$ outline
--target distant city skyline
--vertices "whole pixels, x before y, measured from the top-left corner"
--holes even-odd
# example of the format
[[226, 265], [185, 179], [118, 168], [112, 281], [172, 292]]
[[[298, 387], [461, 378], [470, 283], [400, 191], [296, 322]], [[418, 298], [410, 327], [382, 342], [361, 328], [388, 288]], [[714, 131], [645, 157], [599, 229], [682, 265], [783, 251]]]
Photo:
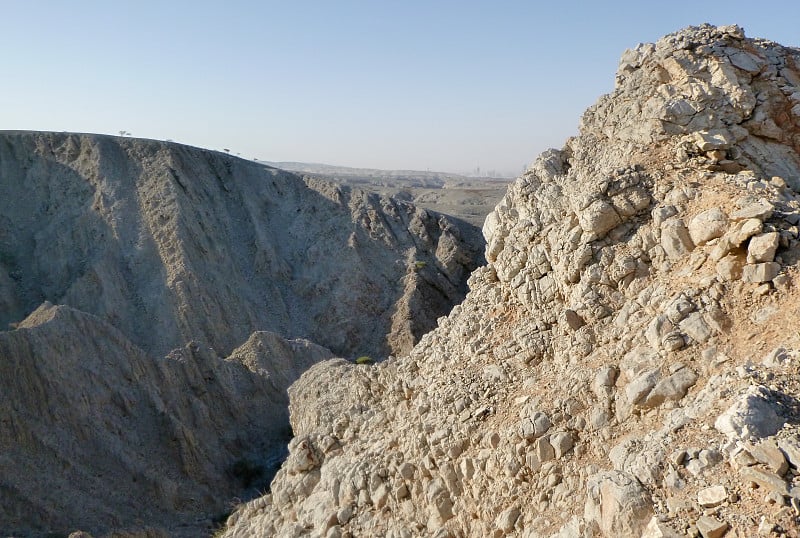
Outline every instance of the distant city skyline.
[[540, 3], [520, 1], [295, 2], [127, 1], [118, 2], [44, 0], [40, 2], [1, 2], [0, 41], [5, 51], [0, 62], [4, 78], [0, 129], [44, 130], [107, 133], [174, 141], [269, 161], [294, 161], [366, 168], [427, 170], [468, 174], [480, 169], [515, 176], [544, 149], [562, 146], [567, 137], [577, 134], [580, 115], [603, 94], [612, 90], [618, 60], [623, 51], [691, 24], [740, 24], [749, 37], [762, 37], [797, 47], [800, 2], [674, 1], [662, 6], [629, 1]]

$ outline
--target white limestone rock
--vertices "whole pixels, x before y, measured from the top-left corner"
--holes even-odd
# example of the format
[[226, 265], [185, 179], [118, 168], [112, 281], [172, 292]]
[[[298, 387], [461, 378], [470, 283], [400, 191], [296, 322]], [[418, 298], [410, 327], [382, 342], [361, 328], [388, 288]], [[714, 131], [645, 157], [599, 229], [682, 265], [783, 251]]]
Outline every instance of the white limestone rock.
[[688, 368], [683, 367], [668, 377], [660, 380], [648, 394], [642, 405], [650, 408], [658, 406], [667, 401], [679, 401], [684, 397], [689, 389], [696, 383], [698, 376], [695, 372]]
[[499, 514], [496, 519], [495, 522], [496, 527], [505, 533], [510, 533], [514, 528], [515, 524], [519, 518], [521, 512], [519, 508], [515, 506], [513, 506], [506, 509]]
[[717, 430], [732, 439], [745, 440], [753, 438], [758, 439], [773, 435], [783, 426], [785, 419], [778, 414], [775, 396], [768, 388], [760, 385], [750, 385], [742, 395], [738, 397], [728, 409], [717, 418], [714, 425]]
[[715, 268], [716, 272], [723, 280], [730, 281], [738, 280], [742, 277], [742, 273], [745, 263], [744, 256], [739, 256], [730, 254], [717, 261]]
[[711, 130], [694, 132], [692, 135], [694, 142], [700, 150], [706, 152], [714, 150], [724, 150], [730, 148], [736, 141], [732, 133], [728, 129], [721, 128]]
[[745, 282], [756, 283], [760, 283], [772, 281], [779, 273], [781, 269], [781, 265], [776, 262], [766, 262], [764, 263], [749, 263], [743, 266], [742, 271], [742, 280]]
[[717, 485], [702, 489], [698, 492], [697, 499], [699, 505], [705, 508], [715, 507], [726, 501], [728, 497], [728, 493], [725, 486]]
[[608, 538], [622, 536], [640, 536], [647, 526], [652, 515], [652, 508], [646, 491], [636, 479], [626, 473], [615, 471], [609, 471], [591, 477], [587, 483], [587, 494], [584, 515], [586, 521], [597, 528], [602, 535]]
[[771, 202], [764, 200], [760, 200], [756, 202], [746, 204], [740, 209], [731, 214], [731, 219], [735, 221], [740, 221], [748, 219], [755, 219], [762, 221], [769, 219], [772, 215], [774, 210], [774, 206]]
[[750, 240], [748, 246], [747, 263], [751, 263], [773, 262], [776, 251], [779, 245], [779, 236], [778, 232], [769, 232], [754, 236]]
[[698, 312], [694, 312], [688, 316], [679, 323], [679, 328], [697, 343], [705, 343], [714, 333], [702, 313]]
[[579, 212], [579, 222], [582, 229], [586, 232], [594, 234], [595, 237], [602, 237], [621, 222], [621, 218], [611, 203], [601, 200], [597, 200]]
[[800, 438], [793, 436], [795, 437], [780, 439], [778, 442], [780, 449], [784, 454], [793, 468], [800, 469]]
[[574, 446], [574, 442], [573, 435], [569, 432], [560, 432], [550, 435], [549, 442], [554, 450], [554, 455], [556, 459], [560, 459], [572, 450]]
[[697, 521], [696, 525], [698, 530], [703, 538], [721, 538], [727, 530], [729, 526], [726, 522], [720, 521], [715, 518], [707, 516], [701, 516]]
[[658, 516], [653, 516], [641, 536], [641, 538], [683, 538], [682, 534], [677, 532], [668, 525], [660, 521], [659, 520]]
[[695, 245], [699, 246], [703, 245], [709, 241], [720, 237], [727, 231], [729, 222], [727, 214], [719, 208], [713, 208], [702, 212], [691, 219], [688, 227], [691, 240]]
[[645, 371], [629, 383], [625, 388], [625, 392], [627, 400], [630, 404], [638, 404], [644, 401], [656, 385], [661, 376], [660, 368], [654, 368]]
[[669, 258], [673, 260], [680, 259], [689, 253], [694, 249], [694, 244], [686, 227], [682, 219], [676, 218], [669, 218], [661, 226], [661, 245]]

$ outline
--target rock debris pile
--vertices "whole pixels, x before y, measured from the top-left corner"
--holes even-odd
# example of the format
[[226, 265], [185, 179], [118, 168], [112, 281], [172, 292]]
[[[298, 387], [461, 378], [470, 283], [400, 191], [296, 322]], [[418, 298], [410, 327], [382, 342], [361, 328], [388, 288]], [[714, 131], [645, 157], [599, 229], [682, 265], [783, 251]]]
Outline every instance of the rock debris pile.
[[269, 494], [243, 505], [228, 519], [224, 536], [341, 537], [351, 536], [432, 537], [757, 536], [797, 535], [800, 510], [800, 343], [797, 281], [800, 246], [800, 50], [745, 36], [739, 26], [689, 28], [624, 53], [613, 90], [584, 114], [579, 134], [559, 150], [546, 151], [513, 186], [484, 224], [488, 265], [472, 272], [469, 296], [407, 355], [366, 368], [335, 359], [314, 365], [290, 389], [290, 416], [295, 437]]

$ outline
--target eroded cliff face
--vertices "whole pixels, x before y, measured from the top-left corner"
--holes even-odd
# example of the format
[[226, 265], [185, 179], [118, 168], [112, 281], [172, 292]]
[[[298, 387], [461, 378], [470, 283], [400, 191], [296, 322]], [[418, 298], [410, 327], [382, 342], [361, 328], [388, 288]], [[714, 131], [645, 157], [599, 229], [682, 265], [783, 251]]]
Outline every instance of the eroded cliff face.
[[[473, 226], [397, 201], [276, 170], [240, 159], [171, 143], [91, 135], [7, 132], [0, 135], [0, 309], [2, 326], [19, 321], [45, 300], [90, 312], [110, 322], [146, 351], [161, 355], [192, 340], [226, 354], [246, 340], [254, 330], [270, 330], [291, 338], [306, 337], [344, 357], [405, 352], [436, 323], [428, 316], [414, 317], [419, 309], [441, 315], [464, 297], [466, 276], [482, 261], [482, 238]], [[413, 276], [414, 286], [404, 285]]]
[[210, 518], [226, 513], [232, 497], [251, 494], [264, 487], [271, 466], [281, 461], [275, 447], [287, 439], [286, 385], [315, 363], [333, 356], [329, 350], [303, 340], [286, 341], [273, 333], [258, 332], [225, 359], [193, 343], [175, 350], [163, 359], [152, 359], [116, 329], [96, 317], [68, 307], [45, 304], [24, 320], [16, 331], [0, 333], [0, 407], [3, 411], [0, 426], [0, 530], [10, 535], [65, 533], [78, 528], [99, 533], [115, 529], [155, 528], [170, 529], [170, 534], [193, 536], [204, 534]]
[[488, 265], [472, 273], [468, 297], [406, 356], [366, 368], [329, 360], [309, 369], [290, 390], [291, 421], [296, 437], [268, 495], [240, 507], [227, 522], [226, 536], [564, 536], [723, 536], [775, 531], [797, 532], [800, 464], [797, 302], [798, 224], [800, 220], [800, 51], [763, 40], [746, 38], [741, 28], [703, 26], [686, 29], [623, 54], [615, 89], [585, 113], [579, 134], [559, 150], [546, 151], [512, 187], [485, 224]]
[[91, 135], [0, 132], [0, 323], [10, 330], [0, 333], [0, 535], [40, 536], [80, 529], [98, 534], [123, 529], [159, 528], [170, 536], [210, 534], [212, 519], [226, 515], [234, 498], [251, 497], [266, 488], [290, 437], [286, 388], [313, 364], [335, 356], [371, 355], [377, 357], [408, 350], [435, 322], [435, 313], [447, 312], [466, 293], [466, 277], [482, 259], [483, 241], [474, 227], [406, 204], [202, 150], [166, 143]]

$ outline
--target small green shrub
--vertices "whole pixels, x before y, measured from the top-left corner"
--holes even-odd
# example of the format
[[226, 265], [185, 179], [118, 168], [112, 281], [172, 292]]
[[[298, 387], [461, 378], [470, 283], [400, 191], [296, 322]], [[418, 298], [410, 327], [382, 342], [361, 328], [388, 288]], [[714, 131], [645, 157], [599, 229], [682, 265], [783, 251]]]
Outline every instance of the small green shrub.
[[373, 359], [371, 357], [367, 356], [361, 356], [356, 359], [355, 358], [355, 363], [361, 365], [369, 365], [374, 363]]
[[421, 261], [416, 261], [414, 265], [416, 270], [419, 270], [424, 268], [427, 264], [427, 262], [423, 261], [419, 260]]

